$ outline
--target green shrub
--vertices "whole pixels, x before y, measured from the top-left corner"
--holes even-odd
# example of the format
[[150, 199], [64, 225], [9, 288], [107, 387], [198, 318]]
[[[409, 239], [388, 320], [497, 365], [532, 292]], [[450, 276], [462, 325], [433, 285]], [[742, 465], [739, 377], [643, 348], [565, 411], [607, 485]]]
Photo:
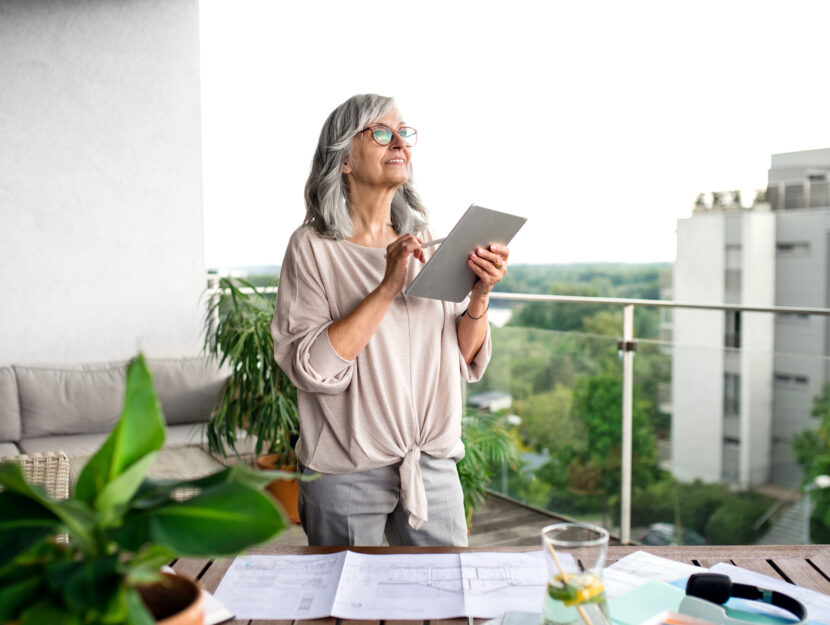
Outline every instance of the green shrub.
[[703, 534], [709, 544], [724, 545], [750, 544], [755, 542], [759, 533], [765, 528], [754, 529], [753, 524], [763, 515], [769, 504], [768, 498], [756, 493], [741, 493], [724, 501], [712, 515], [707, 524]]

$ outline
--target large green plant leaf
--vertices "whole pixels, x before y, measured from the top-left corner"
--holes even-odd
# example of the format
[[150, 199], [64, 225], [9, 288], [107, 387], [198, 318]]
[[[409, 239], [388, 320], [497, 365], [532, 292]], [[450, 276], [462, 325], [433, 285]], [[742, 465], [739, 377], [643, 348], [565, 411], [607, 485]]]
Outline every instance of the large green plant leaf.
[[266, 541], [287, 527], [287, 522], [271, 497], [261, 491], [239, 483], [225, 482], [204, 490], [198, 496], [183, 502], [175, 502], [149, 510], [132, 510], [125, 515], [123, 528], [115, 534], [115, 540], [123, 547], [134, 550], [148, 542], [167, 546], [186, 556], [231, 555], [251, 545]]
[[121, 564], [121, 569], [126, 572], [128, 586], [135, 586], [141, 584], [148, 584], [160, 581], [162, 578], [160, 568], [172, 561], [177, 555], [174, 551], [167, 547], [159, 545], [147, 545], [135, 557]]
[[[293, 472], [279, 471], [263, 471], [250, 469], [242, 464], [238, 464], [208, 476], [186, 480], [181, 480], [146, 478], [137, 492], [131, 503], [132, 509], [142, 509], [155, 507], [167, 501], [174, 490], [184, 487], [195, 488], [202, 490], [224, 483], [234, 483], [243, 484], [256, 489], [262, 489], [276, 479], [296, 479], [297, 475]], [[306, 482], [312, 478], [303, 478]]]
[[28, 577], [4, 584], [0, 588], [0, 623], [6, 623], [15, 619], [24, 608], [30, 605], [40, 596], [42, 589], [42, 579], [39, 574], [33, 573]]
[[47, 582], [52, 591], [61, 597], [66, 604], [79, 613], [90, 612], [105, 613], [110, 610], [113, 597], [117, 595], [122, 579], [117, 570], [118, 564], [118, 555], [89, 558], [82, 561], [47, 563], [44, 567]]
[[0, 566], [4, 565], [42, 540], [53, 533], [60, 525], [60, 520], [53, 513], [37, 502], [11, 492], [0, 493]]
[[83, 625], [80, 616], [65, 612], [66, 610], [49, 599], [45, 599], [36, 603], [21, 613], [20, 625]]
[[127, 625], [156, 625], [156, 620], [151, 614], [143, 602], [137, 590], [133, 588], [126, 588], [125, 600], [127, 611]]
[[[146, 458], [161, 448], [164, 442], [165, 428], [161, 409], [153, 387], [151, 376], [143, 357], [139, 355], [128, 367], [124, 408], [118, 423], [104, 444], [85, 466], [79, 477], [75, 491], [77, 498], [100, 511], [111, 521], [117, 509], [126, 504], [138, 488], [149, 464]], [[107, 488], [123, 476], [116, 487]]]
[[[54, 531], [61, 522], [82, 550], [89, 548], [92, 541], [92, 530], [94, 519], [91, 512], [81, 503], [74, 501], [56, 501], [49, 497], [41, 486], [28, 484], [25, 480], [20, 466], [15, 463], [0, 464], [0, 483], [7, 491], [0, 494], [0, 545], [6, 540], [22, 539], [27, 528], [46, 527], [46, 521], [51, 517], [54, 521], [49, 532]], [[0, 549], [0, 565], [10, 557], [5, 550]], [[32, 514], [33, 524], [26, 524], [24, 513]], [[9, 531], [12, 536], [4, 538], [3, 533]], [[16, 525], [11, 525], [11, 519], [15, 519]], [[30, 503], [21, 503], [24, 499]], [[37, 507], [43, 511], [37, 512]]]

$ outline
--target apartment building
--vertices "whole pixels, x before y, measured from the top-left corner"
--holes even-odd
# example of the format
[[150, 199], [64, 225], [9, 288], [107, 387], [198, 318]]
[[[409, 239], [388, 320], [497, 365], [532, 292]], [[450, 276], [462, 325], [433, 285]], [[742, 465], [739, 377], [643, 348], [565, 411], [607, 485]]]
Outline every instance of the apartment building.
[[[802, 477], [790, 453], [793, 434], [817, 425], [810, 415], [813, 400], [828, 379], [827, 358], [830, 353], [828, 318], [796, 314], [676, 309], [673, 321], [672, 431], [672, 471], [681, 480], [725, 481], [745, 488], [769, 482], [796, 487]], [[743, 206], [736, 191], [700, 196], [690, 218], [678, 220], [673, 295], [677, 302], [737, 304], [747, 306], [830, 307], [830, 148], [773, 155], [766, 192], [760, 192], [749, 209]]]

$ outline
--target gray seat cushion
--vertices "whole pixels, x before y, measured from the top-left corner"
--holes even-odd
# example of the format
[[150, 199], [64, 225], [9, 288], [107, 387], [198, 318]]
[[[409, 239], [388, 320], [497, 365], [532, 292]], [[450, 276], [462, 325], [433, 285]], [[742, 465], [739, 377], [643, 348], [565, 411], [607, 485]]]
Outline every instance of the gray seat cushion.
[[[17, 378], [23, 439], [29, 439], [64, 434], [74, 435], [92, 433], [109, 432], [115, 424], [120, 414], [124, 400], [126, 361], [91, 365], [48, 367], [14, 365], [14, 372]], [[54, 447], [49, 450], [62, 449], [70, 453], [65, 447]]]
[[7, 456], [15, 456], [21, 454], [21, 450], [17, 446], [16, 444], [9, 442], [0, 442], [0, 457]]
[[68, 456], [88, 456], [96, 452], [106, 439], [109, 433], [92, 433], [68, 435], [56, 435], [22, 439], [18, 444], [22, 451], [27, 454], [61, 450], [66, 452]]
[[[95, 453], [109, 436], [109, 432], [68, 435], [55, 435], [27, 438], [20, 441], [19, 446], [26, 453], [42, 452], [60, 450], [64, 451], [70, 456], [87, 456]], [[181, 447], [193, 445], [206, 445], [206, 440], [203, 436], [201, 424], [170, 425], [167, 429], [167, 435], [165, 439], [165, 447]]]
[[7, 442], [16, 441], [21, 438], [21, 421], [19, 405], [17, 384], [15, 378], [14, 373], [11, 367], [0, 367], [0, 442]]

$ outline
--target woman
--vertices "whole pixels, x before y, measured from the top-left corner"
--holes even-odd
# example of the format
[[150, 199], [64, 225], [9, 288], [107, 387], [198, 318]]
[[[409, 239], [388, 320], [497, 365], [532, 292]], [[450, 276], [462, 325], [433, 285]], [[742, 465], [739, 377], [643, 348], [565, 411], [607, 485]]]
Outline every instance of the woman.
[[464, 456], [461, 440], [461, 376], [470, 381], [479, 380], [489, 360], [491, 348], [487, 315], [489, 292], [506, 272], [507, 248], [494, 245], [471, 254], [467, 263], [478, 277], [467, 303], [458, 304], [406, 296], [403, 292], [433, 249], [420, 247], [427, 235], [426, 213], [410, 181], [412, 148], [418, 135], [405, 124], [392, 99], [375, 95], [353, 96], [330, 114], [322, 129], [305, 192], [307, 213], [304, 225], [292, 234], [282, 266], [273, 329], [276, 361], [297, 386], [301, 433], [296, 450], [302, 473], [322, 473], [320, 480], [300, 482], [300, 516], [310, 544], [380, 545], [385, 534], [390, 545], [466, 545], [467, 537], [461, 489], [455, 464]]

